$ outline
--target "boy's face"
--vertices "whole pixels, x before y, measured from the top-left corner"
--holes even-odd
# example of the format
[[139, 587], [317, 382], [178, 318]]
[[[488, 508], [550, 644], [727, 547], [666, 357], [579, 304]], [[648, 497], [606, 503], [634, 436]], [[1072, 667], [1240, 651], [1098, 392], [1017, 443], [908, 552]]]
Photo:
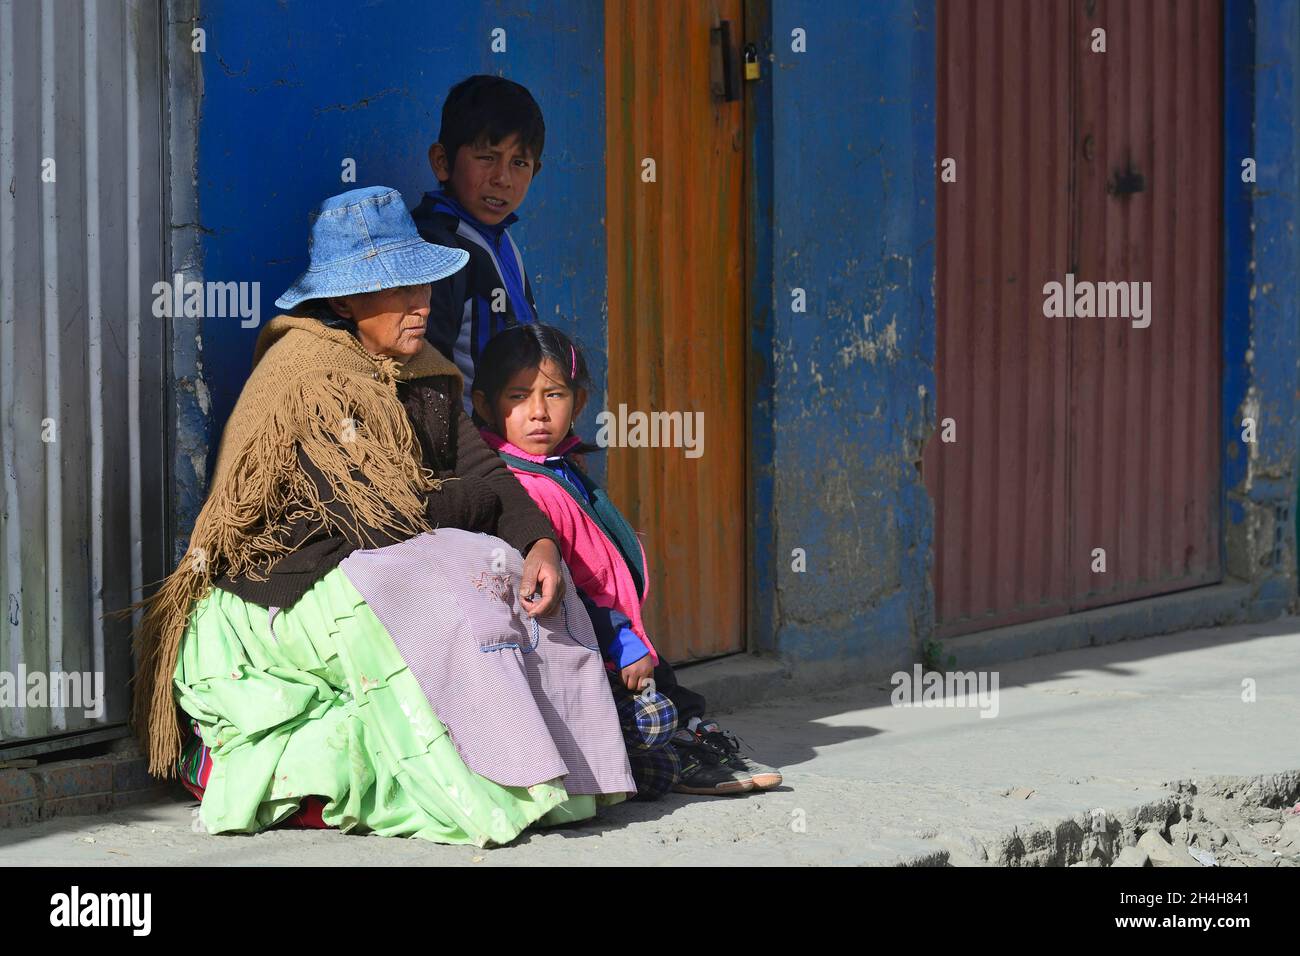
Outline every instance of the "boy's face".
[[433, 144], [429, 151], [430, 166], [449, 193], [473, 216], [486, 225], [496, 225], [517, 209], [525, 197], [532, 179], [540, 166], [520, 143], [517, 135], [513, 134], [498, 144], [461, 145], [453, 162], [440, 142]]

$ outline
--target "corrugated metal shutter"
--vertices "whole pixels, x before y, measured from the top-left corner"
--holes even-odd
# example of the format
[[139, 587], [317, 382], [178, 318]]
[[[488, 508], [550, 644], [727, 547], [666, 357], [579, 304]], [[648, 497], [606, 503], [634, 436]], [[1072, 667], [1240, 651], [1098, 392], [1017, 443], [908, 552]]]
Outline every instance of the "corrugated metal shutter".
[[[924, 475], [936, 505], [934, 585], [940, 634], [972, 631], [1214, 582], [1222, 575], [1219, 515], [1221, 48], [1222, 6], [1215, 0], [1096, 0], [1009, 0], [987, 4], [940, 0], [937, 19], [938, 157], [957, 159], [957, 180], [937, 185], [937, 405], [940, 427], [926, 449]], [[1124, 318], [1046, 318], [1043, 285], [1071, 273], [1078, 282], [1151, 282], [1150, 326], [1138, 329]], [[1106, 52], [1091, 49], [1097, 28], [1105, 29]], [[1119, 180], [1140, 173], [1141, 188], [1130, 192]], [[1093, 569], [1095, 548], [1105, 550], [1105, 573]], [[957, 440], [943, 441], [948, 418]]]
[[[1143, 0], [1136, 2], [1099, 1], [1075, 6], [1076, 30], [1083, 39], [1099, 26], [1107, 29], [1107, 53], [1080, 56], [1077, 89], [1077, 278], [1083, 280], [1126, 279], [1151, 281], [1151, 325], [1143, 330], [1111, 319], [1073, 320], [1072, 362], [1075, 561], [1073, 565], [1076, 607], [1091, 607], [1221, 580], [1219, 446], [1222, 207], [1222, 9], [1218, 0]], [[1142, 176], [1140, 192], [1116, 192], [1120, 175], [1131, 171]], [[1088, 558], [1094, 548], [1106, 550], [1107, 573], [1094, 573]]]
[[938, 5], [938, 156], [956, 160], [956, 182], [937, 183], [936, 381], [938, 418], [947, 421], [927, 446], [923, 471], [936, 505], [934, 584], [940, 626], [957, 622], [993, 626], [1067, 611], [1070, 597], [1067, 464], [1068, 406], [1068, 322], [1042, 317], [1042, 285], [1061, 278], [1069, 263], [1071, 156], [1070, 2], [1025, 0], [983, 6], [959, 0]]
[[66, 673], [99, 675], [106, 697], [102, 714], [86, 716], [83, 699], [72, 706], [24, 706], [39, 700], [27, 697], [0, 710], [0, 753], [9, 757], [121, 734], [129, 706], [129, 622], [103, 616], [126, 606], [161, 572], [164, 523], [164, 361], [167, 321], [152, 317], [152, 284], [164, 278], [161, 9], [159, 3], [57, 0], [35, 3], [0, 1], [0, 447], [4, 459], [0, 491], [0, 580], [6, 608], [0, 630], [0, 669], [13, 685], [23, 675], [43, 674], [48, 682]]

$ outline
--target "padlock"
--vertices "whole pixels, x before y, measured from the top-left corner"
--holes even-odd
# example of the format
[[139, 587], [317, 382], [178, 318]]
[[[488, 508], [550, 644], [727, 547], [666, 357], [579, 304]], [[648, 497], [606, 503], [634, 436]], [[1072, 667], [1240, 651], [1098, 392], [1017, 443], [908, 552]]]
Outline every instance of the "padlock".
[[755, 44], [751, 43], [745, 46], [743, 53], [744, 75], [745, 80], [750, 81], [758, 80], [760, 77], [758, 55]]

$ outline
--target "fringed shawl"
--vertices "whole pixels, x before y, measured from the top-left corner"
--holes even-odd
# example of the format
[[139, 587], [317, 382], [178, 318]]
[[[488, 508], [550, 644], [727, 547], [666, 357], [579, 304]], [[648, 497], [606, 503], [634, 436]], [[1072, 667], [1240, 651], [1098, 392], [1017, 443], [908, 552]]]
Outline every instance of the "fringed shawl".
[[256, 346], [253, 370], [225, 427], [211, 489], [195, 523], [186, 555], [153, 595], [143, 602], [144, 613], [135, 637], [137, 659], [132, 722], [147, 751], [152, 775], [173, 776], [182, 743], [182, 727], [172, 692], [179, 647], [193, 608], [222, 574], [260, 578], [290, 549], [284, 542], [291, 520], [307, 518], [332, 531], [340, 530], [322, 500], [319, 488], [299, 466], [299, 450], [327, 478], [333, 500], [355, 519], [354, 531], [363, 524], [406, 538], [427, 530], [424, 495], [438, 486], [432, 472], [422, 464], [419, 445], [397, 391], [397, 382], [430, 376], [451, 376], [455, 383], [452, 408], [460, 406], [460, 371], [426, 342], [421, 352], [406, 363], [370, 355], [347, 330], [329, 328], [314, 318], [278, 316], [263, 329]]

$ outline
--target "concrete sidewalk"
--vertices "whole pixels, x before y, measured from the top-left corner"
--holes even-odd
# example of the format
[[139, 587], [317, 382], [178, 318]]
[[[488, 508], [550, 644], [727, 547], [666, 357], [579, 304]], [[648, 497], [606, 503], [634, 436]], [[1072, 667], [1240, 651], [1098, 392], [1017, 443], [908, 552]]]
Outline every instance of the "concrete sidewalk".
[[[511, 847], [488, 850], [315, 831], [274, 831], [251, 837], [211, 836], [191, 830], [193, 799], [165, 801], [87, 818], [66, 818], [0, 832], [0, 865], [475, 865], [546, 864], [553, 865], [1070, 863], [1099, 808], [1117, 845], [1130, 841], [1133, 828], [1159, 828], [1192, 793], [1171, 783], [1219, 778], [1217, 791], [1267, 801], [1294, 800], [1300, 780], [1300, 618], [1274, 622], [1189, 632], [1036, 658], [1001, 667], [997, 717], [981, 718], [978, 708], [892, 708], [888, 682], [797, 700], [776, 701], [733, 713], [723, 722], [751, 745], [758, 759], [783, 767], [787, 781], [778, 791], [735, 798], [670, 797], [656, 804], [624, 804], [583, 825], [527, 834]], [[1254, 681], [1255, 701], [1243, 702], [1244, 680]]]

